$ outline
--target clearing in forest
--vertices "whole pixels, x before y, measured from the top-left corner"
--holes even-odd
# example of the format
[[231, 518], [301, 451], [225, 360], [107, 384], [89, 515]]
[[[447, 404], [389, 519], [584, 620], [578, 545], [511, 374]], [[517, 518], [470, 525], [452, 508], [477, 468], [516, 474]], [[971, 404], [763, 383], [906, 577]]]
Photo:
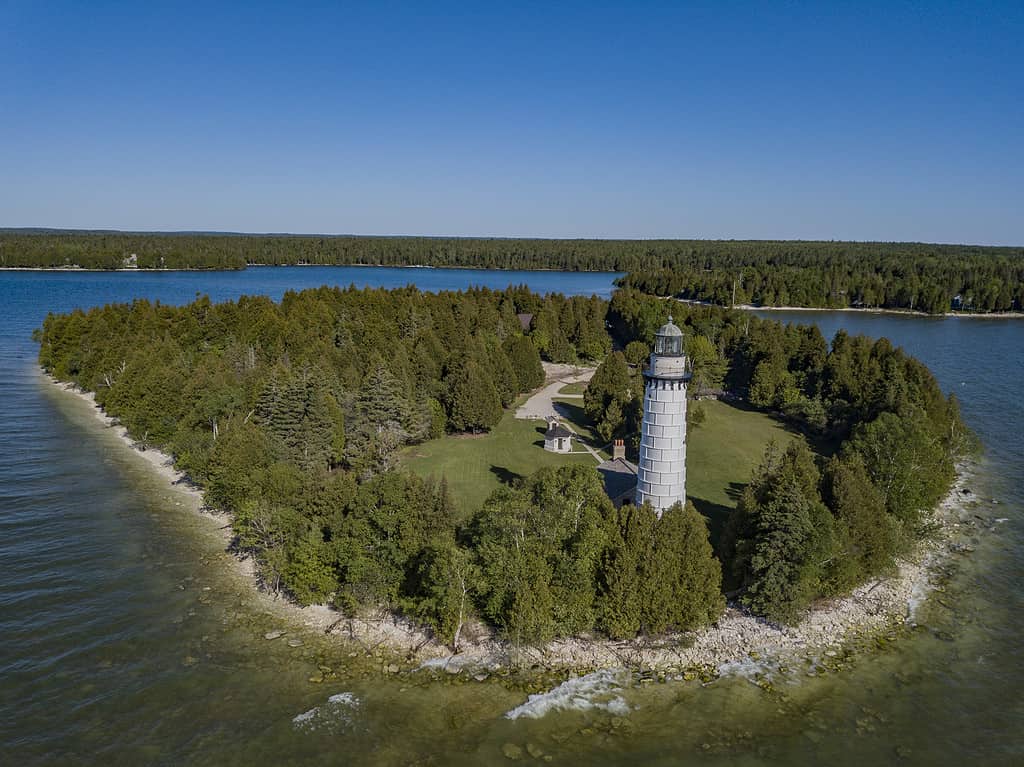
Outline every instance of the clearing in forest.
[[[422, 477], [446, 477], [449, 489], [463, 519], [480, 508], [487, 497], [503, 483], [509, 484], [544, 467], [575, 463], [596, 466], [595, 458], [583, 452], [566, 455], [547, 452], [543, 449], [544, 421], [518, 420], [507, 411], [500, 423], [489, 433], [468, 436], [454, 435], [410, 447], [403, 452], [401, 464]], [[798, 437], [769, 415], [718, 401], [700, 402], [707, 416], [702, 424], [690, 430], [687, 463], [687, 495], [707, 518], [715, 541], [728, 514], [735, 506], [740, 493], [763, 456], [766, 445], [773, 439], [781, 446]], [[578, 433], [590, 434], [586, 423], [576, 423], [576, 418], [566, 418], [566, 422]], [[581, 402], [565, 409], [562, 414], [582, 415]]]

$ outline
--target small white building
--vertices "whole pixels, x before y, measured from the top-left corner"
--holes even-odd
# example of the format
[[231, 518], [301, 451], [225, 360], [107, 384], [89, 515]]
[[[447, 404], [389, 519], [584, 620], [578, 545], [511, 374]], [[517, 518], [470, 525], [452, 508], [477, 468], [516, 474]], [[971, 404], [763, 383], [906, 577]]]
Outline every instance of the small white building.
[[548, 428], [545, 434], [544, 449], [550, 452], [561, 453], [568, 453], [572, 451], [572, 440], [575, 434], [555, 418], [548, 419]]

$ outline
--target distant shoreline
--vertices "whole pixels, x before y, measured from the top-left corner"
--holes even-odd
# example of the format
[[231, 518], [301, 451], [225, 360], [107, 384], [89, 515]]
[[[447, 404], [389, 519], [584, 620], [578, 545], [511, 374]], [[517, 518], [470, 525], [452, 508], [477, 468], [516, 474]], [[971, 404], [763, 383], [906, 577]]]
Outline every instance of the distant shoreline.
[[233, 272], [244, 271], [244, 268], [235, 269], [225, 268], [158, 268], [136, 267], [125, 267], [113, 269], [92, 268], [71, 266], [51, 267], [12, 267], [2, 266], [0, 271], [27, 272], [55, 272], [108, 273], [153, 272]]
[[[731, 308], [743, 311], [814, 312], [844, 312], [864, 314], [880, 314], [922, 318], [1002, 319], [1016, 318], [1024, 318], [1024, 311], [1018, 312], [949, 312], [938, 314], [932, 314], [915, 310], [874, 307], [839, 307], [833, 308], [823, 307], [779, 306], [763, 306], [748, 304], [738, 304]], [[663, 297], [667, 299], [692, 306], [710, 306], [725, 309], [730, 308], [715, 303], [690, 299]]]
[[[598, 270], [572, 270], [539, 268], [511, 269], [492, 267], [459, 266], [356, 264], [274, 264], [252, 263], [240, 268], [128, 268], [106, 269], [77, 267], [73, 266], [53, 267], [0, 267], [0, 272], [59, 272], [120, 273], [143, 272], [149, 273], [166, 272], [242, 272], [249, 268], [282, 268], [305, 267], [340, 268], [358, 267], [365, 268], [410, 269], [510, 272], [544, 272], [570, 274], [626, 274], [622, 272]], [[839, 312], [897, 315], [925, 318], [1003, 319], [1024, 319], [1024, 311], [976, 312], [947, 312], [940, 314], [932, 314], [915, 310], [868, 307], [843, 307], [763, 306], [748, 304], [740, 304], [731, 308], [744, 311]], [[663, 296], [664, 300], [673, 300], [687, 305], [715, 307], [725, 309], [730, 308], [712, 302]]]
[[48, 267], [36, 267], [0, 266], [0, 272], [72, 272], [93, 273], [170, 272], [242, 272], [250, 268], [357, 268], [436, 270], [484, 271], [503, 272], [534, 272], [576, 274], [594, 274], [623, 275], [627, 272], [583, 269], [572, 270], [536, 267], [514, 269], [495, 267], [467, 266], [445, 266], [410, 264], [368, 264], [362, 263], [340, 264], [275, 264], [251, 263], [239, 268], [222, 268], [202, 267], [180, 268], [125, 267], [110, 269], [70, 266]]
[[[625, 641], [588, 637], [561, 638], [539, 647], [513, 647], [484, 626], [474, 627], [475, 641], [467, 641], [456, 655], [420, 627], [393, 613], [365, 617], [348, 617], [328, 605], [299, 606], [261, 591], [252, 559], [236, 555], [237, 570], [276, 612], [282, 622], [302, 624], [306, 629], [337, 636], [344, 643], [385, 648], [397, 659], [420, 664], [421, 668], [475, 676], [509, 666], [539, 666], [546, 670], [583, 673], [598, 669], [627, 667], [690, 679], [718, 676], [741, 664], [761, 668], [765, 677], [803, 662], [839, 667], [849, 657], [874, 647], [877, 637], [893, 638], [907, 626], [914, 627], [916, 610], [934, 587], [942, 561], [963, 546], [958, 539], [975, 534], [973, 516], [964, 503], [970, 492], [965, 487], [969, 472], [960, 466], [953, 487], [931, 515], [938, 531], [934, 537], [919, 544], [912, 555], [898, 563], [896, 574], [863, 584], [845, 597], [820, 601], [796, 626], [776, 626], [731, 606], [710, 629]], [[115, 429], [123, 447], [144, 458], [155, 473], [190, 496], [195, 513], [219, 513], [204, 506], [202, 491], [174, 467], [172, 457], [155, 448], [139, 449], [132, 437], [97, 405], [94, 394], [60, 381], [41, 370], [45, 382], [89, 405], [98, 423]], [[233, 535], [226, 527], [221, 534], [227, 551]]]

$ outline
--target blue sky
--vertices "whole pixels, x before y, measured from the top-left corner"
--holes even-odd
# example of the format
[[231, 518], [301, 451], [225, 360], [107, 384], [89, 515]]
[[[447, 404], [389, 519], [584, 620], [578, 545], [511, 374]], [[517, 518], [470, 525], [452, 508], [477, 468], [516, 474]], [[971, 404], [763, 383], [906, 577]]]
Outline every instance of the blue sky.
[[682, 3], [191, 3], [37, 2], [0, 0], [0, 226], [446, 235], [843, 239], [1024, 244], [1024, 3]]

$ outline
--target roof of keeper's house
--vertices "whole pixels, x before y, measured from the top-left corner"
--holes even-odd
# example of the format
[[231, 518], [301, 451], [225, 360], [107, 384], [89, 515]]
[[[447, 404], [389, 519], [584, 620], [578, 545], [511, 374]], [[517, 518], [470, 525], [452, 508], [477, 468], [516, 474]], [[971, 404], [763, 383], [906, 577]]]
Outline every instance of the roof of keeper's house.
[[563, 425], [555, 420], [551, 420], [549, 423], [548, 429], [545, 436], [549, 439], [571, 437], [575, 436], [573, 432]]
[[637, 480], [637, 466], [624, 458], [619, 458], [602, 462], [597, 468], [602, 477], [606, 494], [613, 500], [635, 488]]

